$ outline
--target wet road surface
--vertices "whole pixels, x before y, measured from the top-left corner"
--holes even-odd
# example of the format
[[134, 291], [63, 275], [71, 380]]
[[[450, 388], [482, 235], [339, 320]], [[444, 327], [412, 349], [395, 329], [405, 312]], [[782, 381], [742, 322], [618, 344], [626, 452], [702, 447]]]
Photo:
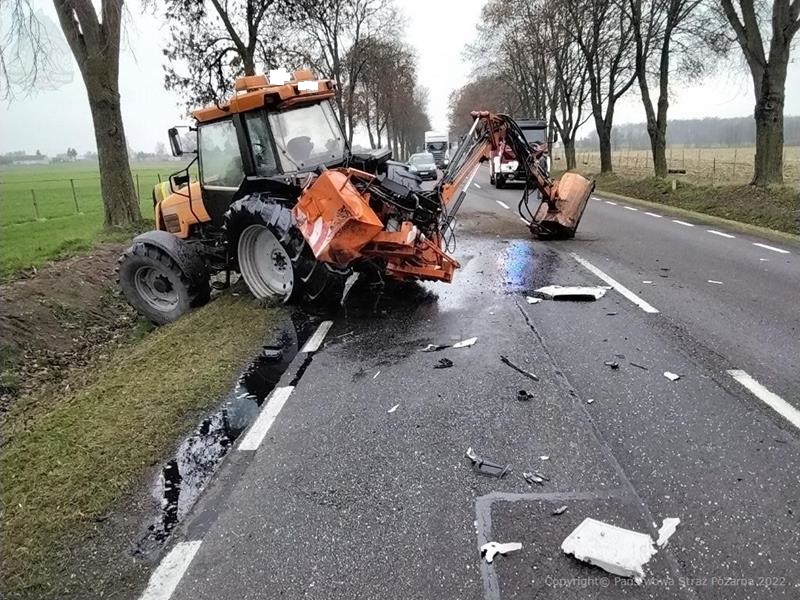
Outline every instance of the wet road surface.
[[[298, 354], [250, 431], [230, 453], [212, 484], [176, 533], [146, 597], [186, 599], [255, 598], [798, 598], [800, 592], [800, 431], [790, 420], [800, 403], [799, 247], [648, 213], [592, 199], [576, 239], [566, 242], [534, 242], [515, 211], [521, 190], [494, 190], [481, 170], [458, 218], [456, 258], [463, 264], [453, 284], [401, 285], [379, 298], [357, 287], [316, 351]], [[639, 585], [563, 555], [561, 542], [586, 516], [653, 535], [666, 517], [682, 519], [675, 534], [645, 567], [646, 579]], [[537, 287], [552, 284], [604, 285], [598, 271], [617, 284], [598, 302], [525, 302]], [[476, 473], [463, 454], [467, 448], [512, 470], [501, 480]], [[522, 549], [487, 564], [478, 551], [485, 541], [522, 542]], [[756, 396], [729, 372], [744, 371], [773, 394]], [[428, 344], [449, 344], [477, 336], [474, 346], [421, 353]], [[499, 361], [500, 354], [540, 378], [537, 383]], [[525, 482], [524, 471], [536, 471], [548, 478], [540, 485]], [[647, 312], [620, 291], [621, 287], [659, 312]], [[515, 400], [521, 388], [533, 395], [529, 402]], [[434, 369], [441, 357], [453, 361], [451, 368]], [[663, 376], [665, 370], [682, 376], [675, 382]]]

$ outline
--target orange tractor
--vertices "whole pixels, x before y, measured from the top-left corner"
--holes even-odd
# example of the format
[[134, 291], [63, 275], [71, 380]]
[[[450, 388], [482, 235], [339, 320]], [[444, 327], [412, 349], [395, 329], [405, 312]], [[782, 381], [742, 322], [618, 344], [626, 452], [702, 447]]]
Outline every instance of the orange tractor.
[[[119, 260], [118, 278], [124, 296], [142, 315], [159, 324], [170, 322], [209, 299], [212, 274], [238, 272], [256, 298], [274, 297], [284, 302], [338, 302], [348, 277], [355, 272], [368, 272], [380, 278], [451, 281], [458, 262], [445, 252], [445, 239], [477, 168], [503, 140], [512, 146], [530, 175], [519, 209], [527, 208], [529, 191], [536, 189], [542, 197], [538, 209], [527, 214], [531, 230], [541, 236], [572, 237], [594, 184], [571, 172], [555, 182], [539, 167], [537, 149], [529, 147], [520, 129], [508, 116], [474, 112], [475, 121], [438, 184], [431, 190], [421, 190], [419, 179], [402, 164], [391, 161], [389, 150], [352, 154], [333, 111], [334, 85], [330, 80], [314, 80], [308, 71], [298, 71], [287, 81], [272, 85], [263, 75], [236, 79], [234, 96], [226, 103], [197, 110], [191, 136], [196, 138], [195, 156], [187, 167], [153, 190], [155, 229], [137, 237]], [[168, 132], [173, 154], [185, 154], [177, 128]]]

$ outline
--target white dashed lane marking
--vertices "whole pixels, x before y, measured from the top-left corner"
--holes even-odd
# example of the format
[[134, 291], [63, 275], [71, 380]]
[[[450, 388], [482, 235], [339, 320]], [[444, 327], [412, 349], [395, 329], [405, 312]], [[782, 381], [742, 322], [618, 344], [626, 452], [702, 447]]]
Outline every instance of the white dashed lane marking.
[[496, 203], [505, 209], [509, 209], [510, 208], [508, 205], [501, 201], [500, 200], [496, 200]]
[[694, 224], [690, 223], [675, 219], [671, 220], [675, 223], [685, 226], [690, 227], [694, 227]]
[[172, 595], [201, 545], [201, 541], [180, 542], [165, 556], [150, 578], [147, 587], [141, 596], [139, 600], [168, 600]]
[[605, 203], [607, 204], [616, 206], [617, 204], [618, 203], [614, 202], [606, 200]]
[[292, 393], [294, 386], [277, 387], [269, 397], [262, 408], [260, 413], [256, 420], [247, 432], [244, 438], [237, 449], [240, 451], [256, 451], [277, 417], [286, 401]]
[[714, 230], [705, 230], [709, 233], [722, 237], [730, 239], [735, 239], [735, 236], [733, 235], [718, 231]]
[[790, 251], [783, 249], [775, 247], [760, 243], [753, 243], [753, 245], [758, 247], [779, 253], [784, 254], [790, 254]]
[[640, 209], [633, 207], [629, 206], [625, 206], [622, 208], [625, 208], [627, 210], [633, 211], [637, 211]]
[[770, 407], [777, 412], [797, 428], [800, 429], [800, 410], [799, 410], [768, 389], [753, 378], [749, 374], [742, 370], [728, 370], [727, 372], [731, 377]]
[[659, 313], [658, 310], [635, 294], [626, 287], [574, 252], [569, 254], [581, 265], [601, 279], [626, 298], [641, 308], [644, 312], [654, 314]]
[[645, 212], [646, 215], [657, 218], [662, 218], [662, 215], [650, 212]]

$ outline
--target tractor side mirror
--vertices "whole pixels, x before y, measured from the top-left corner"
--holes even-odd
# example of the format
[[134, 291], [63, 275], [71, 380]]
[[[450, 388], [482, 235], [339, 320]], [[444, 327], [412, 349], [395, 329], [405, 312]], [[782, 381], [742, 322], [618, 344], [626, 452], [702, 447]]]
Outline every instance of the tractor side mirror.
[[182, 156], [184, 152], [182, 148], [180, 137], [177, 127], [173, 127], [168, 130], [168, 135], [171, 149], [173, 156], [178, 157]]

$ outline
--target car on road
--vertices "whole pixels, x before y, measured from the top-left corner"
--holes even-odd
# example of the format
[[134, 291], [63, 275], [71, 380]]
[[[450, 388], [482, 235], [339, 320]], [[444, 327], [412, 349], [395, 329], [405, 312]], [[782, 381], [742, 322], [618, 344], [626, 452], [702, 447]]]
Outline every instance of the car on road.
[[422, 180], [437, 180], [438, 174], [433, 154], [429, 153], [417, 153], [410, 156], [408, 163], [410, 171], [416, 173]]

